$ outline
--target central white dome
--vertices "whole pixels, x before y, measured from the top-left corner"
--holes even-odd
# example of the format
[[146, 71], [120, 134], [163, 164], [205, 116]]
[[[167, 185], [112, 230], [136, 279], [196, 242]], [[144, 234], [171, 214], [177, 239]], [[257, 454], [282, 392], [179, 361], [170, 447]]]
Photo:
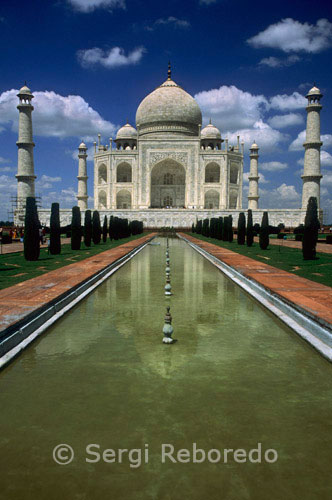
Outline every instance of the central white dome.
[[183, 133], [193, 135], [198, 135], [198, 127], [202, 122], [202, 116], [200, 108], [194, 98], [169, 78], [159, 87], [152, 92], [142, 101], [137, 110], [136, 117], [136, 124], [139, 135], [150, 133], [170, 132], [175, 133]]

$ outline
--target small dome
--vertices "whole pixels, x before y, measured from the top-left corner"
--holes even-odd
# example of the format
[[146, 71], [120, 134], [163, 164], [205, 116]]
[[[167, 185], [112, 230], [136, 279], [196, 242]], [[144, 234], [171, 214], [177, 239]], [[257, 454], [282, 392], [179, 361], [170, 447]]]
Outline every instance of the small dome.
[[32, 95], [31, 90], [25, 85], [19, 90], [19, 94], [27, 94]]
[[137, 130], [132, 126], [128, 123], [127, 124], [120, 128], [117, 133], [116, 138], [116, 140], [121, 139], [137, 139]]
[[308, 93], [308, 95], [320, 95], [321, 93], [319, 88], [314, 85], [310, 90]]
[[80, 145], [79, 144], [79, 149], [87, 149], [87, 148], [86, 144], [82, 141]]
[[221, 134], [218, 128], [213, 125], [210, 122], [207, 126], [202, 129], [201, 134], [201, 138], [204, 139], [221, 139]]
[[251, 147], [250, 149], [259, 149], [258, 145], [254, 142]]

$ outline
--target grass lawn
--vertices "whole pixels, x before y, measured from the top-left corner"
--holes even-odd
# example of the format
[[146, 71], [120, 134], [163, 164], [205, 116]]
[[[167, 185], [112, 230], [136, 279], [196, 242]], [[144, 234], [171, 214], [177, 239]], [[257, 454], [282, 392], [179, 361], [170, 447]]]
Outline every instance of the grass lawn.
[[236, 239], [231, 243], [205, 237], [201, 235], [193, 233], [188, 233], [194, 237], [215, 244], [251, 258], [265, 263], [288, 272], [331, 287], [332, 285], [332, 254], [322, 253], [317, 253], [317, 260], [303, 260], [301, 249], [295, 249], [284, 246], [272, 245], [266, 250], [261, 250], [258, 243], [254, 243], [252, 247], [248, 247], [245, 245], [238, 245]]
[[102, 242], [98, 245], [91, 244], [91, 247], [87, 247], [82, 243], [80, 251], [72, 251], [70, 244], [62, 244], [61, 255], [49, 255], [47, 248], [41, 248], [40, 255], [38, 261], [27, 262], [24, 258], [23, 252], [17, 252], [0, 256], [0, 289], [6, 288], [28, 279], [33, 278], [51, 271], [85, 259], [89, 257], [110, 249], [114, 248], [127, 242], [140, 238], [144, 235], [142, 234], [110, 242], [109, 238], [106, 243]]

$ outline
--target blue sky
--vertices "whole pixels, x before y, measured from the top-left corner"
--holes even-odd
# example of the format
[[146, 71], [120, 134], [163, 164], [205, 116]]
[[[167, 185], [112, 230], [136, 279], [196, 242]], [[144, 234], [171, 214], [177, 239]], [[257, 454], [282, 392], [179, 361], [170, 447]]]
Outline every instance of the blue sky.
[[[31, 0], [28, 4], [20, 0], [2, 0], [0, 7], [0, 41], [2, 49], [0, 68], [0, 219], [6, 218], [11, 196], [16, 194], [17, 140], [18, 111], [16, 93], [26, 80], [35, 96], [33, 118], [35, 149], [36, 192], [42, 196], [42, 207], [48, 207], [52, 201], [59, 201], [62, 208], [74, 206], [77, 186], [77, 147], [83, 137], [89, 147], [100, 131], [105, 144], [127, 120], [134, 125], [136, 110], [141, 100], [167, 78], [167, 62], [171, 59], [173, 79], [198, 100], [206, 124], [210, 118], [220, 128], [223, 137], [235, 142], [238, 132], [246, 144], [245, 173], [249, 168], [248, 148], [255, 138], [260, 148], [260, 207], [265, 208], [291, 208], [300, 206], [302, 182], [300, 178], [304, 151], [302, 146], [306, 115], [304, 96], [315, 81], [323, 93], [321, 120], [323, 141], [322, 156], [322, 205], [332, 222], [332, 203], [330, 195], [332, 187], [332, 73], [331, 66], [332, 44], [332, 4], [326, 1], [298, 0], [274, 2], [268, 5], [266, 1], [202, 0], [157, 2], [148, 0]], [[89, 195], [93, 194], [92, 149], [88, 150]], [[248, 191], [245, 183], [244, 200]]]

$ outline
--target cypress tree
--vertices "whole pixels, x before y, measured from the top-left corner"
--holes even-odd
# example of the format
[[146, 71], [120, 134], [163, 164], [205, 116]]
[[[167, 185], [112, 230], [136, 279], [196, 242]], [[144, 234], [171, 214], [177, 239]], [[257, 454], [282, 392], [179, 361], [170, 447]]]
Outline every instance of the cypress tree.
[[81, 214], [80, 209], [78, 206], [74, 206], [72, 209], [71, 236], [71, 249], [74, 250], [79, 250], [81, 246], [81, 238], [82, 234], [81, 221]]
[[40, 247], [39, 224], [36, 204], [34, 197], [27, 197], [26, 200], [25, 225], [24, 228], [24, 256], [27, 261], [34, 261], [38, 260], [40, 252]]
[[209, 224], [209, 219], [204, 219], [203, 222], [202, 231], [202, 235], [208, 237], [209, 237], [210, 233]]
[[247, 230], [247, 246], [250, 247], [252, 246], [254, 239], [253, 231], [253, 227], [252, 210], [250, 209], [248, 209], [248, 213]]
[[318, 238], [318, 230], [320, 226], [318, 217], [318, 213], [317, 201], [316, 197], [310, 197], [308, 202], [305, 220], [303, 236], [302, 243], [302, 248], [303, 258], [306, 260], [314, 260], [316, 257], [316, 246]]
[[100, 217], [99, 213], [96, 209], [94, 212], [93, 210], [92, 223], [92, 238], [93, 242], [95, 245], [100, 243], [101, 239], [101, 230]]
[[223, 230], [223, 218], [221, 217], [218, 218], [217, 227], [217, 234], [216, 236], [218, 240], [222, 240]]
[[262, 250], [266, 250], [268, 248], [269, 244], [269, 229], [268, 212], [265, 211], [263, 214], [261, 226], [259, 234], [259, 243], [260, 247]]
[[114, 229], [113, 216], [110, 216], [109, 225], [109, 237], [111, 241], [114, 239]]
[[231, 242], [233, 241], [233, 222], [232, 215], [229, 215], [228, 218], [228, 241]]
[[226, 215], [223, 219], [223, 227], [222, 240], [224, 241], [228, 241], [228, 230], [229, 220], [227, 216]]
[[197, 222], [196, 231], [197, 234], [202, 234], [202, 220], [198, 220]]
[[92, 229], [91, 210], [86, 210], [85, 212], [84, 225], [84, 242], [87, 247], [91, 247]]
[[103, 232], [103, 242], [106, 243], [107, 239], [108, 228], [107, 225], [107, 217], [105, 214], [104, 218], [103, 227], [102, 234]]
[[118, 217], [114, 217], [113, 222], [113, 236], [115, 240], [118, 240], [119, 238], [119, 229], [120, 222], [119, 224], [119, 219]]
[[191, 232], [194, 233], [195, 233], [195, 225], [193, 222], [192, 225]]
[[239, 215], [238, 222], [238, 228], [237, 241], [239, 245], [243, 245], [245, 244], [246, 226], [245, 216], [243, 212], [242, 211]]
[[57, 255], [61, 253], [61, 233], [60, 224], [59, 207], [59, 203], [52, 203], [51, 207], [50, 226], [50, 245], [49, 249], [51, 255]]

